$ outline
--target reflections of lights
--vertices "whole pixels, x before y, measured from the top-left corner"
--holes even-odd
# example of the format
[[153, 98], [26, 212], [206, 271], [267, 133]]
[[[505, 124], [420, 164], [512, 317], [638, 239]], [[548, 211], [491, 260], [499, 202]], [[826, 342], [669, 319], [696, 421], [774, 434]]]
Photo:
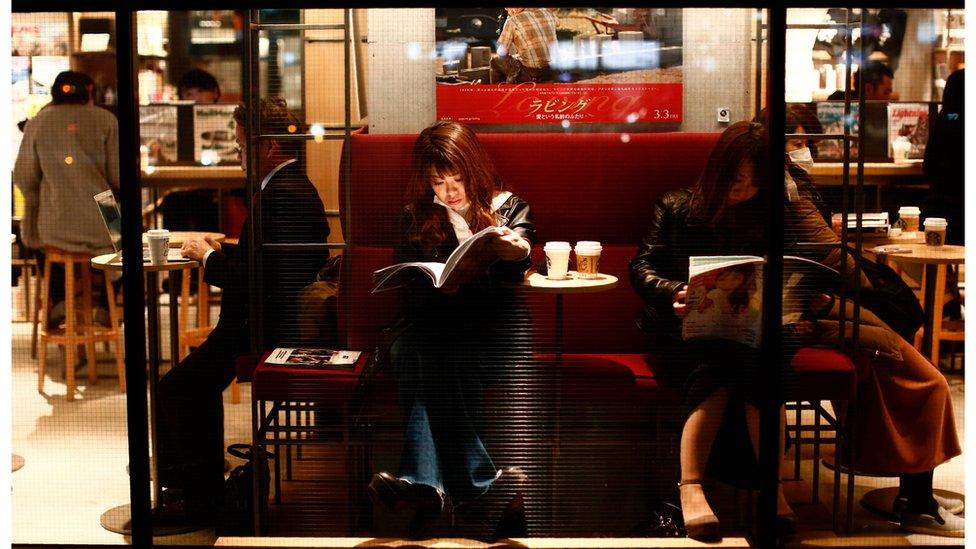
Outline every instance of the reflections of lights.
[[468, 46], [465, 42], [449, 41], [442, 44], [442, 56], [445, 61], [459, 61], [466, 58]]
[[320, 123], [313, 123], [309, 128], [310, 134], [316, 137], [325, 136], [325, 130], [324, 126]]
[[216, 151], [210, 150], [205, 150], [201, 152], [201, 156], [200, 163], [205, 166], [217, 165], [220, 161], [220, 155]]
[[595, 70], [601, 67], [608, 70], [629, 70], [658, 68], [661, 64], [661, 51], [672, 49], [663, 47], [659, 41], [641, 40], [594, 40], [588, 37], [577, 37], [571, 41], [559, 41], [550, 45], [550, 67], [559, 71], [584, 70]]
[[629, 134], [625, 133], [622, 133], [620, 137], [621, 142], [626, 144], [630, 142], [631, 138]]
[[566, 119], [562, 120], [561, 125], [563, 128], [568, 130], [571, 126], [571, 122], [568, 120], [564, 120]]
[[626, 122], [629, 123], [635, 123], [639, 118], [639, 114], [635, 112], [631, 112], [633, 113], [628, 114], [626, 118]]
[[74, 161], [73, 157], [69, 155], [64, 158], [65, 165], [72, 165]]
[[422, 56], [422, 45], [418, 42], [409, 42], [407, 45], [407, 58], [410, 60], [420, 60]]

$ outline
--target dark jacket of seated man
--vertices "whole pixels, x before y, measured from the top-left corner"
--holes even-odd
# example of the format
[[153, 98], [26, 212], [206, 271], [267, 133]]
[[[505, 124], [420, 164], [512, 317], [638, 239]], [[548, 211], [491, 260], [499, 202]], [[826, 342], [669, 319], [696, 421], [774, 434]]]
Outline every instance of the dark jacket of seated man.
[[[258, 267], [263, 277], [263, 320], [265, 339], [261, 347], [295, 343], [298, 308], [296, 302], [298, 292], [312, 281], [329, 256], [326, 249], [305, 251], [256, 248], [253, 254], [259, 265], [250, 265], [251, 229], [258, 208], [261, 214], [260, 243], [324, 243], [330, 232], [322, 203], [299, 161], [292, 159], [277, 163], [261, 181], [263, 188], [255, 190], [238, 246], [225, 245], [206, 253], [204, 260], [204, 280], [223, 289], [219, 319], [213, 331], [203, 343], [163, 377], [159, 384], [158, 460], [161, 485], [174, 491], [186, 507], [179, 515], [195, 521], [209, 522], [222, 489], [224, 460], [223, 413], [222, 393], [235, 376], [235, 354], [250, 351], [250, 272]], [[206, 243], [196, 242], [198, 246], [209, 248]]]

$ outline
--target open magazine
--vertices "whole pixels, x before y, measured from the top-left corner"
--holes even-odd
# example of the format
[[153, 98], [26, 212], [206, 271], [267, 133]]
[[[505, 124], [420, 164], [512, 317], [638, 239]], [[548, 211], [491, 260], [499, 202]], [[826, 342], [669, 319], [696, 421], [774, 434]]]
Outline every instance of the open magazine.
[[276, 348], [264, 362], [269, 365], [302, 368], [325, 369], [352, 369], [360, 356], [360, 351], [335, 350], [322, 348]]
[[434, 287], [441, 288], [449, 281], [458, 264], [463, 261], [472, 249], [483, 246], [485, 242], [499, 232], [499, 227], [489, 226], [468, 238], [454, 250], [444, 263], [436, 262], [411, 262], [395, 264], [373, 272], [374, 293], [403, 286], [411, 282], [418, 273], [425, 273], [433, 283]]
[[[682, 324], [682, 339], [729, 339], [757, 349], [760, 345], [762, 333], [762, 271], [766, 260], [756, 256], [694, 256], [689, 258], [689, 279], [686, 302], [688, 312]], [[832, 293], [839, 286], [840, 276], [837, 271], [817, 262], [794, 256], [784, 256], [783, 324], [795, 323], [808, 310], [812, 293]]]

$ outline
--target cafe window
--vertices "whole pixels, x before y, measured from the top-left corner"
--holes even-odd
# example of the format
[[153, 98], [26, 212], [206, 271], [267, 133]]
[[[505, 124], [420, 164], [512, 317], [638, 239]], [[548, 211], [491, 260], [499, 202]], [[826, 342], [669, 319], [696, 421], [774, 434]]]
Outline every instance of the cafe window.
[[[147, 478], [151, 503], [192, 545], [242, 535], [345, 537], [581, 538], [694, 537], [757, 544], [804, 529], [831, 543], [881, 546], [917, 535], [890, 530], [897, 483], [914, 503], [934, 493], [944, 524], [911, 507], [903, 524], [909, 532], [957, 536], [963, 488], [962, 435], [964, 312], [961, 103], [953, 103], [965, 60], [964, 9], [790, 8], [777, 29], [769, 7], [313, 8], [136, 12], [130, 40], [112, 12], [12, 13], [12, 149], [12, 541], [18, 544], [131, 543], [130, 478]], [[122, 221], [136, 215], [144, 241], [143, 290], [123, 282], [122, 246], [140, 235]], [[771, 464], [781, 462], [783, 496], [774, 519], [755, 497]], [[128, 463], [133, 421], [147, 423], [147, 462]], [[249, 460], [258, 472], [259, 510], [248, 513], [253, 485], [241, 473]], [[128, 399], [147, 394], [153, 404], [142, 418], [127, 418]], [[117, 60], [124, 47], [134, 54], [135, 89]], [[161, 378], [145, 387], [126, 380], [125, 368]], [[125, 345], [145, 348], [145, 364], [126, 364]], [[758, 438], [785, 444], [774, 454], [753, 449]], [[921, 475], [904, 467], [913, 455], [932, 467]], [[778, 355], [763, 354], [776, 318]], [[898, 438], [920, 424], [927, 444]], [[784, 430], [769, 421], [786, 400]], [[143, 317], [145, 334], [125, 325]], [[765, 286], [781, 274], [784, 291]]]

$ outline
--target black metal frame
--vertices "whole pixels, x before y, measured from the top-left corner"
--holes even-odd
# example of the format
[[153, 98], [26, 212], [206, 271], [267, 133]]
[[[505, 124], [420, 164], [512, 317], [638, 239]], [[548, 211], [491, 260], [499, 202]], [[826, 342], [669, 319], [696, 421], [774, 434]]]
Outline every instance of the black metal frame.
[[[134, 11], [151, 9], [173, 11], [205, 8], [250, 9], [266, 7], [269, 3], [250, 0], [130, 0], [121, 11], [114, 0], [89, 0], [82, 5], [53, 0], [13, 0], [12, 12], [75, 11], [114, 11], [116, 15], [120, 153], [123, 252], [128, 257], [140, 257], [142, 227], [140, 207], [141, 173], [138, 160], [138, 125]], [[145, 392], [133, 390], [127, 394], [127, 420], [130, 468], [130, 494], [132, 506], [132, 545], [151, 547], [147, 402]], [[766, 9], [769, 23], [769, 62], [767, 70], [766, 105], [785, 105], [784, 66], [786, 11], [787, 7], [836, 7], [834, 2], [801, 1], [775, 2], [771, 0], [742, 1], [738, 0], [689, 2], [674, 0], [662, 0], [654, 4], [663, 7], [732, 7]], [[760, 547], [775, 547], [776, 539], [771, 527], [774, 523], [777, 481], [773, 464], [777, 458], [779, 382], [767, 391], [761, 414], [761, 462], [764, 466], [759, 501]], [[146, 383], [144, 328], [143, 270], [141, 262], [123, 264], [124, 290], [127, 296], [124, 308], [126, 376], [131, 387], [143, 387]], [[430, 2], [367, 2], [351, 0], [342, 5], [322, 0], [288, 0], [274, 4], [276, 8], [358, 8], [403, 6], [432, 7]], [[766, 309], [781, 309], [781, 294], [767, 290], [782, 278], [782, 242], [770, 238], [770, 268], [765, 269]], [[964, 8], [962, 0], [944, 0], [936, 7], [923, 0], [863, 0], [857, 4], [862, 8]], [[764, 349], [768, 379], [779, 380], [779, 357], [782, 353], [779, 336], [766, 337]], [[784, 150], [784, 108], [770, 109], [770, 150]], [[771, 199], [769, 206], [771, 234], [781, 234], [783, 225], [781, 208]], [[763, 322], [767, 334], [779, 334], [778, 316], [766, 314]], [[858, 211], [863, 204], [863, 170], [859, 170], [855, 189]], [[782, 171], [782, 160], [774, 159], [768, 167], [773, 182]], [[849, 182], [849, 140], [845, 140], [844, 181]], [[347, 136], [344, 159], [348, 183], [350, 154]], [[249, 131], [250, 150], [254, 150], [260, 135]], [[245, 48], [245, 58], [253, 62], [255, 43]], [[257, 128], [255, 110], [250, 109], [249, 129]], [[350, 125], [349, 94], [347, 85], [346, 104], [346, 128]], [[257, 96], [245, 88], [247, 105]], [[252, 410], [252, 423], [258, 426], [257, 407]], [[254, 188], [253, 176], [248, 175], [247, 190]], [[349, 63], [347, 40], [346, 79], [348, 84]], [[863, 148], [859, 148], [858, 162], [863, 164]], [[861, 238], [858, 230], [855, 246], [860, 250]], [[251, 303], [260, 303], [260, 288]], [[847, 229], [844, 222], [842, 240], [846, 243]], [[252, 270], [251, 281], [260, 284], [260, 277], [255, 277]], [[848, 494], [852, 492], [854, 484], [848, 483]], [[858, 98], [863, 113], [863, 95]], [[855, 342], [857, 338], [857, 323], [855, 318]], [[835, 483], [835, 495], [839, 490], [839, 483]], [[845, 192], [844, 205], [846, 214], [847, 197]], [[348, 193], [344, 200], [348, 210]], [[252, 346], [261, 340], [254, 338]]]

